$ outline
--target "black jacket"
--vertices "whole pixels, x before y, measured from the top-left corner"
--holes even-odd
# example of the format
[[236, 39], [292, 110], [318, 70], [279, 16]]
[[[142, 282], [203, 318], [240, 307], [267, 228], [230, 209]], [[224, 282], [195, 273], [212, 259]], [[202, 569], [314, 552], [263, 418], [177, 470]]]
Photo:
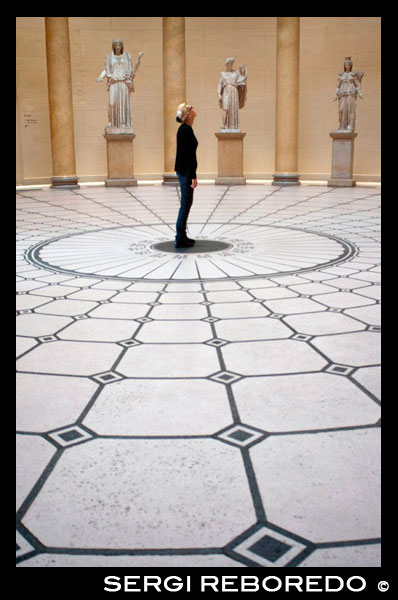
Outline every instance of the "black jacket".
[[182, 123], [179, 128], [177, 134], [177, 147], [175, 165], [175, 171], [182, 175], [189, 174], [192, 179], [196, 179], [197, 160], [196, 159], [196, 149], [198, 145], [198, 142], [194, 134], [192, 127], [184, 123]]

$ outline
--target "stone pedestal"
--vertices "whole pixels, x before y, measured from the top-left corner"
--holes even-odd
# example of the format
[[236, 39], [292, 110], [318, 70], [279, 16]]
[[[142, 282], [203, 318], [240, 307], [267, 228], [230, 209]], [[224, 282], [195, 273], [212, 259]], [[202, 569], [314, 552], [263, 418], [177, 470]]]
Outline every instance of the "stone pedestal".
[[351, 187], [356, 185], [356, 182], [353, 178], [353, 165], [354, 143], [355, 138], [358, 134], [353, 132], [345, 131], [333, 131], [329, 134], [332, 139], [332, 162], [331, 177], [328, 181], [328, 186], [335, 187]]
[[217, 132], [215, 134], [218, 139], [218, 175], [215, 181], [216, 184], [225, 185], [233, 185], [246, 184], [246, 180], [243, 174], [243, 139], [247, 133], [236, 132], [234, 133], [225, 133]]
[[133, 155], [133, 141], [136, 136], [133, 132], [132, 128], [126, 128], [122, 129], [107, 127], [104, 134], [107, 144], [107, 156], [108, 176], [105, 182], [106, 187], [119, 186], [133, 186], [137, 185], [137, 181], [134, 176]]

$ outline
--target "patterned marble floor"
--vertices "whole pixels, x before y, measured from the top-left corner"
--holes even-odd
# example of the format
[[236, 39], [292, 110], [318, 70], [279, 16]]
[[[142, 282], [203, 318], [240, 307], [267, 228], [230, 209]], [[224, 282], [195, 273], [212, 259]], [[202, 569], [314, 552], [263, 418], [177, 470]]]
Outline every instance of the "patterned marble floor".
[[198, 240], [195, 251], [164, 251], [164, 243], [173, 238], [180, 190], [159, 185], [143, 185], [123, 189], [86, 186], [76, 190], [33, 189], [17, 191], [17, 563], [21, 567], [160, 567], [307, 567], [380, 566], [380, 194], [378, 187], [336, 188], [311, 185], [289, 188], [269, 185], [219, 186], [202, 184], [196, 189], [188, 234]]

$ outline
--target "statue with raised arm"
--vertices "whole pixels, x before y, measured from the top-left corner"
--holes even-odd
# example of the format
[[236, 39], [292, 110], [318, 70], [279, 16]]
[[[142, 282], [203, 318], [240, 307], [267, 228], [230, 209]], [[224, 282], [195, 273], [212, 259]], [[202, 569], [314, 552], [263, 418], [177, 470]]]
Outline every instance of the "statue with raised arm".
[[233, 66], [235, 59], [231, 57], [226, 60], [226, 70], [221, 72], [218, 88], [218, 96], [220, 107], [222, 110], [222, 126], [219, 132], [240, 132], [239, 109], [245, 105], [247, 94], [247, 81], [248, 71], [246, 66], [239, 67], [239, 70], [234, 70]]
[[338, 100], [339, 122], [339, 128], [335, 131], [346, 131], [355, 132], [355, 127], [356, 101], [357, 96], [363, 98], [360, 88], [361, 81], [364, 74], [362, 71], [353, 71], [352, 68], [353, 65], [351, 57], [345, 57], [344, 66], [344, 71], [339, 73], [337, 83], [337, 87], [333, 101]]
[[132, 125], [130, 99], [130, 93], [134, 91], [134, 78], [139, 67], [143, 51], [139, 52], [137, 64], [133, 65], [130, 53], [124, 52], [123, 43], [122, 39], [116, 39], [112, 41], [112, 52], [106, 56], [105, 68], [97, 79], [97, 82], [101, 82], [106, 76], [107, 80], [107, 89], [109, 93], [108, 120], [108, 127], [113, 128], [127, 128], [132, 129]]

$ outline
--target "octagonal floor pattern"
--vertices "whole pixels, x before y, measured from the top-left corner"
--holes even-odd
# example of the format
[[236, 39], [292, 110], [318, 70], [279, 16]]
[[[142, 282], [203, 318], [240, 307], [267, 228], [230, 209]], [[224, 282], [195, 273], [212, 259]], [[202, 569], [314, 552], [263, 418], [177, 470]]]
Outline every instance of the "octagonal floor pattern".
[[199, 241], [195, 250], [170, 252], [179, 200], [179, 188], [151, 185], [124, 188], [82, 187], [76, 190], [35, 189], [17, 192], [17, 566], [22, 567], [114, 566], [165, 567], [307, 567], [380, 566], [380, 197], [378, 188], [278, 187], [270, 185], [220, 186], [200, 184], [196, 190], [187, 233]]

